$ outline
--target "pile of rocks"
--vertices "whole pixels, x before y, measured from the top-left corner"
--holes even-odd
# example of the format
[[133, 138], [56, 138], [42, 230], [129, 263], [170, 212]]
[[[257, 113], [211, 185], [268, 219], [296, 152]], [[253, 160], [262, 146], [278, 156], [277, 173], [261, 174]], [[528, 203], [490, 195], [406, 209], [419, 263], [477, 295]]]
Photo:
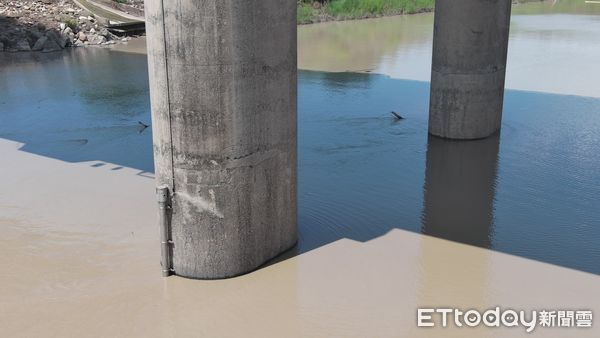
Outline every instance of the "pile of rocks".
[[70, 0], [23, 0], [19, 1], [0, 1], [0, 51], [16, 52], [21, 51], [36, 51], [49, 52], [61, 50], [69, 46], [104, 45], [113, 44], [119, 42], [126, 42], [129, 38], [120, 38], [109, 32], [106, 27], [107, 23], [78, 7]]
[[80, 29], [75, 35], [74, 32], [69, 30], [69, 27], [65, 27], [61, 32], [62, 36], [67, 36], [71, 45], [77, 47], [88, 45], [107, 45], [114, 44], [118, 42], [125, 42], [129, 41], [130, 37], [121, 38], [109, 32], [107, 28], [96, 24], [88, 30], [84, 29]]

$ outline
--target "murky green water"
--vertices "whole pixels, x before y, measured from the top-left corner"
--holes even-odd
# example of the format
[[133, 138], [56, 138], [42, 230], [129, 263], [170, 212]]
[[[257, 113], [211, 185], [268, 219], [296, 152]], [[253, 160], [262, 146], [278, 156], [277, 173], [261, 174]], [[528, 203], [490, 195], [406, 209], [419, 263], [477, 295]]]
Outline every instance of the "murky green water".
[[[597, 80], [600, 76], [600, 67], [596, 67], [600, 50], [600, 4], [586, 4], [581, 0], [562, 0], [552, 7], [552, 2], [534, 2], [513, 7], [511, 22], [506, 84], [509, 89], [513, 89], [585, 96], [600, 97]], [[425, 14], [346, 22], [333, 22], [302, 27], [299, 31], [299, 66], [303, 69], [337, 72], [353, 71], [385, 74], [395, 78], [425, 81], [430, 80], [433, 14]]]
[[[427, 136], [428, 81], [430, 62], [431, 15], [399, 17], [302, 27], [300, 31], [300, 67], [312, 69], [299, 72], [299, 195], [300, 253], [343, 238], [365, 241], [378, 237], [397, 227], [585, 271], [600, 275], [600, 155], [600, 101], [595, 94], [600, 80], [600, 67], [596, 67], [600, 34], [600, 17], [595, 15], [599, 4], [586, 10], [556, 7], [549, 12], [549, 4], [535, 4], [515, 9], [513, 20], [508, 78], [502, 133], [486, 140], [466, 142], [444, 141]], [[150, 123], [146, 61], [145, 56], [100, 49], [89, 49], [41, 56], [35, 61], [18, 54], [0, 56], [0, 137], [25, 143], [21, 150], [69, 162], [111, 163], [111, 168], [132, 167], [144, 172], [152, 172], [151, 133], [138, 123]], [[407, 118], [396, 123], [389, 111], [398, 111]]]

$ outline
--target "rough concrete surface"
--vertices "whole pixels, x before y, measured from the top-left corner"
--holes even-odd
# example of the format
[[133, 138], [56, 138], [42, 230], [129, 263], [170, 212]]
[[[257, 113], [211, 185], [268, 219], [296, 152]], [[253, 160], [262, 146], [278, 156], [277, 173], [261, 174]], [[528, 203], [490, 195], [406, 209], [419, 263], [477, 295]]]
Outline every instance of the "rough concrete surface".
[[459, 1], [441, 0], [436, 2], [434, 25], [433, 54], [431, 82], [429, 132], [437, 136], [455, 139], [475, 139], [489, 136], [500, 128], [503, 102], [506, 63], [511, 7], [511, 0], [463, 0]]
[[297, 239], [296, 180], [296, 112], [297, 108], [296, 33], [296, 2], [290, 1], [172, 1], [149, 0], [146, 4], [147, 34], [156, 175], [157, 184], [167, 184], [172, 191], [172, 213], [173, 267], [176, 275], [206, 279], [231, 277], [250, 271], [294, 245]]

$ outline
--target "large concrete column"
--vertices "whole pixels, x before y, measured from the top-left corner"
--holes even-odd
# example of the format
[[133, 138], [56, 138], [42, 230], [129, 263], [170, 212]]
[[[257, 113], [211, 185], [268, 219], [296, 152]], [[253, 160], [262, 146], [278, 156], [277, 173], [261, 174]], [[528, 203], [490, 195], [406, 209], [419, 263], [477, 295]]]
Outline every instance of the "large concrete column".
[[435, 6], [434, 35], [429, 118], [429, 133], [441, 137], [455, 139], [475, 139], [489, 136], [500, 128], [503, 102], [511, 4], [511, 0], [437, 0]]
[[296, 2], [292, 0], [263, 0], [257, 1], [223, 0], [146, 0], [146, 19], [156, 178], [158, 184], [165, 184], [170, 188], [172, 209], [171, 217], [172, 265], [175, 274], [194, 278], [209, 279], [230, 277], [251, 271], [295, 244], [297, 238], [296, 179], [296, 138], [297, 82], [296, 59]]

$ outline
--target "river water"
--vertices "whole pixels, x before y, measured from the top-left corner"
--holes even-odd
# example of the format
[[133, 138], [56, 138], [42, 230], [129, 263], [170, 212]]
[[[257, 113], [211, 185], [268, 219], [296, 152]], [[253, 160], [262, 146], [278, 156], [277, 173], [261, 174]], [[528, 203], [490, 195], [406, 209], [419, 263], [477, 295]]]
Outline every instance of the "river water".
[[[427, 116], [433, 15], [429, 14], [304, 26], [299, 28], [299, 245], [290, 256], [311, 257], [349, 239], [361, 243], [384, 243], [371, 247], [372, 258], [381, 260], [377, 250], [409, 250], [417, 241], [416, 233], [487, 249], [479, 252], [469, 247], [448, 254], [463, 258], [481, 274], [465, 285], [471, 291], [502, 281], [501, 293], [515, 281], [507, 279], [512, 268], [568, 281], [570, 269], [592, 274], [580, 279], [597, 283], [600, 270], [600, 155], [600, 67], [596, 67], [600, 53], [600, 6], [564, 1], [553, 7], [545, 2], [514, 7], [512, 22], [502, 132], [486, 140], [462, 142], [442, 140], [427, 136]], [[0, 138], [14, 143], [24, 154], [33, 154], [117, 176], [126, 173], [148, 181], [140, 184], [151, 188], [152, 164], [151, 130], [141, 124], [150, 124], [146, 58], [143, 53], [132, 53], [114, 49], [91, 48], [44, 55], [0, 54]], [[413, 273], [425, 278], [447, 278], [461, 269], [430, 258], [445, 253], [447, 242], [425, 242], [428, 254], [418, 256], [415, 268], [392, 272], [393, 280]], [[5, 195], [0, 201], [0, 224], [13, 224], [16, 233], [29, 231], [14, 225], [23, 223], [36, 209], [32, 206], [17, 208], [18, 203]], [[3, 176], [20, 174], [10, 163], [39, 163], [13, 153], [14, 146], [4, 146]], [[406, 295], [421, 294], [421, 302], [435, 299], [428, 290], [437, 288], [452, 294], [458, 290], [443, 284], [419, 285], [406, 288]], [[537, 271], [534, 264], [514, 262], [504, 256], [486, 256], [493, 251], [569, 269]], [[297, 269], [284, 266], [283, 275], [301, 284]], [[102, 187], [90, 185], [86, 190], [73, 187], [80, 199]], [[69, 231], [67, 226], [47, 215], [37, 217], [35, 221], [60, 223], [60, 231]], [[393, 254], [379, 272], [386, 271], [403, 258]], [[480, 273], [494, 265], [489, 260], [498, 261], [504, 272]], [[359, 260], [365, 257], [338, 253], [325, 256]], [[168, 297], [184, 297], [180, 288], [173, 284]], [[24, 205], [37, 198], [31, 190], [21, 197]], [[383, 335], [395, 335], [383, 323], [375, 320]], [[20, 189], [35, 178], [23, 176], [14, 190]], [[308, 303], [292, 285], [294, 300]], [[339, 325], [352, 327], [353, 312]], [[406, 118], [396, 122], [389, 112], [394, 110]], [[401, 229], [400, 241], [384, 242]], [[565, 299], [587, 298], [583, 295], [567, 293]], [[227, 294], [228, 288], [213, 286], [218, 294]], [[123, 193], [123, 205], [136, 198]], [[341, 303], [332, 303], [325, 307], [334, 312]], [[322, 265], [320, 275], [337, 265]], [[482, 298], [494, 299], [489, 291], [481, 291]], [[63, 165], [48, 161], [48, 169]], [[46, 209], [40, 200], [37, 214]], [[258, 294], [269, 290], [257, 285]], [[153, 223], [153, 214], [142, 217]], [[36, 182], [53, 179], [38, 176]], [[26, 247], [13, 247], [17, 254]], [[33, 241], [28, 247], [44, 245]], [[295, 264], [292, 258], [283, 264]], [[294, 270], [291, 278], [286, 269]]]

